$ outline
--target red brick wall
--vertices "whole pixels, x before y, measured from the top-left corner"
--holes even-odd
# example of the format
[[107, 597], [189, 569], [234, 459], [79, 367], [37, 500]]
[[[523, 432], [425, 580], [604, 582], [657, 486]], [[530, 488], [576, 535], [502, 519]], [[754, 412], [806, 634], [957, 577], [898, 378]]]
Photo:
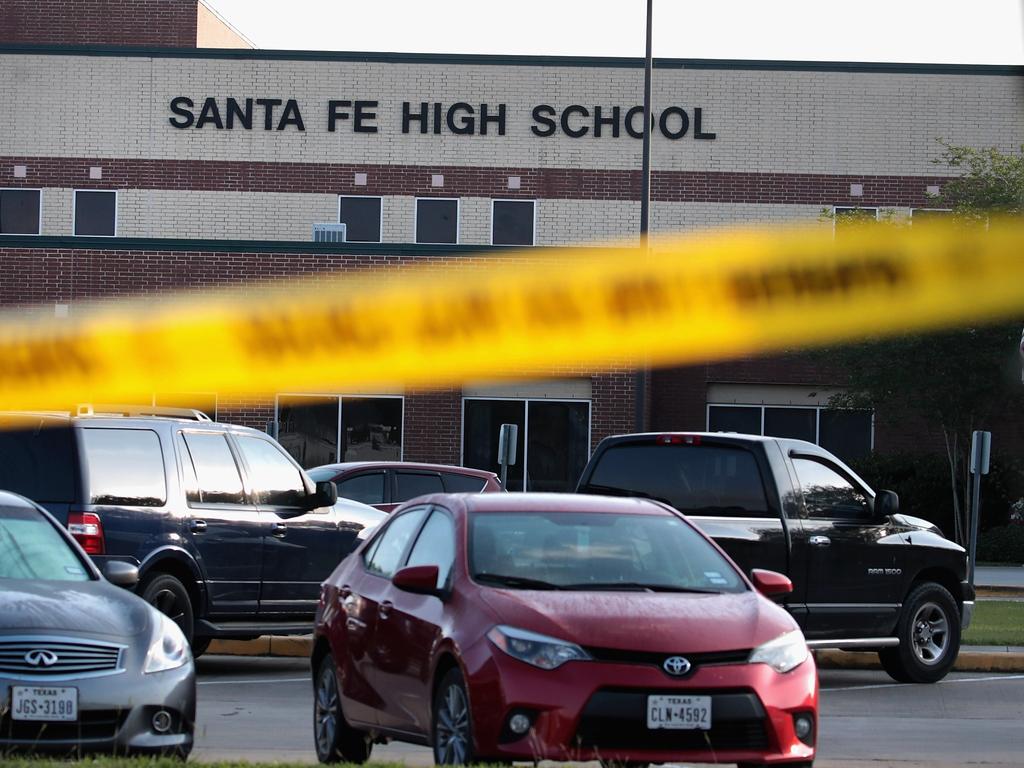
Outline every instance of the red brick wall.
[[72, 45], [110, 45], [196, 48], [198, 8], [198, 0], [3, 0], [0, 4], [0, 43], [18, 43]]

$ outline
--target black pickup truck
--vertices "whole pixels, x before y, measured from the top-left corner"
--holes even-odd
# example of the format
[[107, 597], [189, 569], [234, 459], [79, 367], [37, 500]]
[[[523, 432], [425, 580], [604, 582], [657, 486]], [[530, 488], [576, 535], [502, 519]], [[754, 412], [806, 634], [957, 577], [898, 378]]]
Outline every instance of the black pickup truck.
[[890, 491], [875, 492], [835, 455], [805, 441], [727, 433], [654, 433], [614, 436], [602, 440], [582, 473], [577, 493], [641, 496], [665, 501], [691, 518], [745, 570], [764, 568], [787, 574], [795, 585], [785, 604], [800, 624], [811, 647], [876, 650], [886, 671], [897, 681], [934, 682], [946, 676], [959, 652], [961, 630], [969, 625], [974, 603], [974, 589], [967, 580], [966, 550], [944, 537], [937, 527], [924, 520], [899, 514], [897, 495]]

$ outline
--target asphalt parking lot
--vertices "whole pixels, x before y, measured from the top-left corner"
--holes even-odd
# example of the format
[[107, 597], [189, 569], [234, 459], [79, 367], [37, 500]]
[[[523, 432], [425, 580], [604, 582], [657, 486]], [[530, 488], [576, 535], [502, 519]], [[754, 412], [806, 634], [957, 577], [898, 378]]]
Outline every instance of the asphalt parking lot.
[[[1024, 742], [1020, 724], [1024, 719], [1024, 674], [954, 673], [937, 685], [896, 685], [883, 671], [853, 670], [823, 670], [820, 675], [822, 689], [819, 757], [815, 764], [821, 768], [950, 768], [971, 764], [1020, 767]], [[316, 762], [312, 744], [312, 692], [305, 659], [210, 656], [199, 659], [198, 718], [193, 759]], [[399, 744], [376, 746], [371, 760], [421, 766], [433, 764], [428, 748]]]

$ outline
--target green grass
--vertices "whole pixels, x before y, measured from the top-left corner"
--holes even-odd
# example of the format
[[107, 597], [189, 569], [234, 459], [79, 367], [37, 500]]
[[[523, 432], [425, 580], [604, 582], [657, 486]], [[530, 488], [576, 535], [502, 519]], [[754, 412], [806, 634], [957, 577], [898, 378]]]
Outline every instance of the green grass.
[[971, 626], [963, 635], [963, 645], [1003, 645], [1024, 646], [1024, 602], [986, 600], [977, 602]]

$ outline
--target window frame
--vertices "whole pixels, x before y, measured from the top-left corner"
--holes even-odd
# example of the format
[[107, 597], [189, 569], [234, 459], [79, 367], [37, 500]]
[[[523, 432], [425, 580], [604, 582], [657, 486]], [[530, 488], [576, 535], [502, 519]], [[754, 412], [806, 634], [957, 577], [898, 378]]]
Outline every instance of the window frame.
[[[389, 515], [385, 525], [376, 531], [359, 553], [360, 564], [365, 574], [390, 581], [396, 571], [401, 569], [407, 560], [413, 544], [418, 538], [423, 526], [429, 518], [434, 506], [430, 504], [421, 504], [401, 511], [398, 515]], [[410, 533], [410, 537], [397, 561], [395, 569], [390, 575], [385, 576], [369, 569], [369, 561], [376, 553], [376, 548], [396, 521], [420, 510], [424, 510], [423, 517]]]
[[263, 503], [260, 499], [260, 492], [257, 488], [252, 477], [254, 473], [250, 467], [240, 440], [247, 439], [258, 440], [268, 444], [286, 459], [285, 460], [296, 470], [304, 491], [308, 497], [311, 491], [309, 481], [303, 469], [287, 451], [271, 437], [258, 434], [235, 434], [224, 432], [236, 454], [236, 464], [241, 461], [241, 467], [244, 471], [243, 482], [243, 488], [247, 488], [253, 504], [262, 509], [304, 510], [313, 513], [327, 514], [330, 509], [326, 507], [307, 510], [302, 504], [290, 505]]
[[529, 203], [532, 205], [532, 217], [531, 240], [529, 244], [521, 245], [501, 244], [501, 247], [535, 247], [537, 242], [537, 231], [538, 211], [537, 200], [533, 198], [526, 199], [522, 198], [491, 198], [491, 207], [490, 245], [494, 245], [495, 217], [495, 204], [500, 202]]
[[[414, 204], [413, 229], [413, 244], [440, 245], [458, 245], [461, 241], [461, 198], [455, 197], [414, 197]], [[456, 206], [455, 225], [456, 223], [455, 239], [454, 243], [434, 242], [419, 241], [417, 238], [419, 213], [419, 205], [420, 201], [428, 201], [439, 202], [444, 201], [455, 202]]]
[[436, 514], [446, 517], [451, 524], [452, 544], [452, 562], [445, 582], [436, 588], [443, 593], [450, 592], [459, 558], [459, 539], [458, 530], [454, 516], [449, 510], [436, 504], [429, 504], [427, 513], [424, 518], [404, 554], [400, 565], [396, 570], [406, 567], [413, 551], [431, 518]]
[[375, 199], [380, 201], [378, 223], [378, 240], [354, 241], [349, 240], [346, 231], [346, 242], [369, 243], [383, 243], [383, 215], [384, 211], [383, 200], [383, 196], [379, 195], [360, 195], [338, 194], [338, 223], [343, 223], [341, 218], [342, 210], [342, 203], [344, 199]]
[[833, 204], [832, 209], [833, 236], [836, 236], [836, 226], [840, 216], [840, 211], [874, 211], [874, 215], [873, 219], [875, 222], [879, 221], [880, 211], [880, 206], [837, 205]]
[[[184, 460], [187, 456], [179, 455], [179, 475], [186, 504], [190, 509], [236, 510], [249, 512], [257, 506], [255, 494], [249, 482], [248, 474], [243, 468], [242, 461], [238, 448], [234, 445], [227, 432], [213, 430], [193, 429], [185, 428], [175, 430], [175, 440], [180, 436], [196, 476], [196, 491], [200, 495], [200, 499], [196, 501], [189, 500], [185, 472]], [[215, 502], [202, 500], [202, 491], [191, 451], [186, 438], [187, 434], [214, 435], [222, 437], [227, 445], [231, 456], [241, 481], [243, 502]]]
[[30, 236], [42, 237], [43, 207], [43, 188], [33, 187], [0, 187], [0, 194], [8, 191], [25, 192], [29, 192], [33, 191], [38, 193], [38, 212], [37, 231], [34, 233], [8, 233], [4, 236]]
[[[119, 190], [115, 189], [74, 188], [73, 192], [72, 205], [72, 237], [96, 237], [113, 238], [118, 237], [119, 227]], [[77, 197], [79, 192], [85, 192], [90, 193], [94, 192], [112, 194], [114, 195], [114, 220], [113, 233], [110, 235], [81, 235], [77, 234]]]
[[913, 220], [915, 212], [921, 211], [926, 212], [949, 214], [951, 217], [954, 213], [954, 210], [950, 208], [919, 207], [918, 207], [912, 207], [910, 210], [910, 215], [911, 225], [913, 225]]
[[[831, 408], [825, 405], [817, 405], [811, 406], [768, 403], [727, 403], [707, 402], [705, 408], [705, 428], [707, 432], [712, 433], [710, 422], [710, 407], [747, 408], [760, 409], [760, 429], [759, 436], [765, 436], [765, 408], [785, 408], [811, 410], [817, 411], [815, 418], [815, 437], [814, 444], [821, 447], [821, 411], [843, 411], [870, 412], [869, 451], [875, 451], [875, 436], [876, 430], [874, 409], [840, 408]], [[712, 432], [716, 434], [731, 434], [727, 432]]]

